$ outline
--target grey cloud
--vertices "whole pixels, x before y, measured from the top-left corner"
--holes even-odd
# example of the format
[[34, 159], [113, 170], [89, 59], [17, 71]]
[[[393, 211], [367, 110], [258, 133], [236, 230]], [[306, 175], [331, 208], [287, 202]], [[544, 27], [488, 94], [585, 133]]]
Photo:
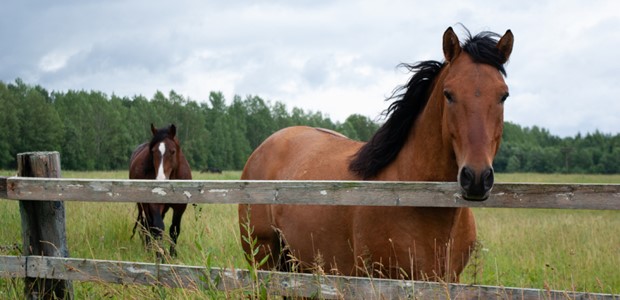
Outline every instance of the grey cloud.
[[[20, 76], [28, 83], [40, 84], [49, 89], [96, 89], [150, 95], [154, 88], [163, 89], [180, 86], [190, 91], [203, 90], [189, 85], [208, 85], [214, 91], [225, 87], [202, 82], [195, 78], [213, 78], [221, 75], [230, 81], [214, 81], [239, 94], [253, 94], [279, 101], [304, 97], [292, 93], [322, 93], [321, 97], [330, 97], [328, 90], [339, 90], [335, 95], [350, 114], [381, 100], [363, 98], [367, 87], [378, 84], [394, 87], [403, 83], [407, 76], [395, 68], [398, 64], [430, 59], [442, 60], [441, 35], [446, 28], [462, 22], [474, 33], [484, 29], [502, 33], [509, 28], [513, 30], [516, 40], [513, 55], [507, 68], [512, 97], [507, 107], [507, 119], [523, 124], [548, 126], [552, 133], [570, 134], [576, 131], [592, 131], [597, 128], [605, 132], [618, 132], [620, 109], [614, 96], [620, 93], [619, 65], [615, 58], [620, 41], [616, 32], [620, 25], [620, 5], [612, 1], [602, 1], [590, 4], [587, 10], [578, 4], [547, 1], [536, 3], [477, 1], [473, 3], [405, 1], [376, 2], [372, 1], [273, 1], [233, 2], [184, 0], [160, 3], [149, 1], [18, 1], [8, 0], [0, 12], [0, 80], [11, 81]], [[341, 99], [348, 89], [356, 95], [355, 99]], [[396, 73], [395, 82], [385, 82], [385, 76]], [[552, 20], [546, 18], [551, 12], [558, 13]], [[187, 94], [196, 100], [204, 95]], [[572, 123], [564, 120], [570, 115]]]

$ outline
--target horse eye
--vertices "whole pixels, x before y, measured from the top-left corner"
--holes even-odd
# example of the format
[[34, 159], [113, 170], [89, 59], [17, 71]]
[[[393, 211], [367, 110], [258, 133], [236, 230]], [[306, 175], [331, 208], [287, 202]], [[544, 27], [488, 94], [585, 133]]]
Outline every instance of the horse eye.
[[509, 93], [505, 93], [502, 97], [500, 101], [500, 103], [504, 103], [507, 99], [509, 97]]
[[453, 103], [454, 101], [451, 94], [446, 90], [444, 91], [444, 95], [446, 99], [449, 103]]

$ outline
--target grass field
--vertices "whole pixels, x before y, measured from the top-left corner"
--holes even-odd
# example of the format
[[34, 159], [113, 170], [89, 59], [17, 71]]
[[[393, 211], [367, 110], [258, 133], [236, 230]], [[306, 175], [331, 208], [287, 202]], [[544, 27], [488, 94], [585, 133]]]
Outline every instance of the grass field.
[[[620, 294], [620, 211], [555, 210], [541, 209], [484, 209], [474, 209], [480, 244], [462, 278], [463, 283], [595, 292]], [[135, 205], [130, 203], [98, 203], [66, 202], [68, 240], [71, 257], [153, 262], [154, 254], [145, 252], [139, 238], [129, 239], [136, 215]], [[178, 246], [179, 256], [169, 262], [176, 264], [247, 268], [240, 248], [236, 209], [234, 205], [204, 205], [189, 206], [184, 216]], [[123, 299], [207, 299], [215, 297], [238, 298], [240, 294], [204, 294], [204, 292], [178, 289], [158, 289], [141, 286], [128, 286], [74, 282], [75, 299], [98, 299], [102, 298]], [[0, 200], [0, 255], [16, 255], [20, 253], [21, 235], [18, 201]], [[620, 176], [580, 175], [497, 174], [497, 182], [510, 182], [620, 183]], [[22, 289], [21, 280], [0, 279], [0, 299], [21, 298]], [[62, 175], [67, 178], [127, 178], [126, 172], [74, 172], [64, 171]], [[239, 179], [240, 172], [225, 172], [221, 175], [194, 173], [194, 179]], [[0, 176], [9, 176], [14, 172], [0, 171]]]

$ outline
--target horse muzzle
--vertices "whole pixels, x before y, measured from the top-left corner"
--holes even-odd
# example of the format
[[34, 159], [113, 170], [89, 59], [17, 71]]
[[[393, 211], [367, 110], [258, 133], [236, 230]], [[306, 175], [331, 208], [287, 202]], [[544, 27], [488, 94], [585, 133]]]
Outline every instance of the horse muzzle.
[[494, 172], [492, 167], [487, 167], [480, 170], [476, 170], [468, 166], [464, 166], [459, 170], [458, 181], [459, 185], [461, 188], [462, 196], [465, 200], [474, 201], [485, 201], [489, 196], [494, 183]]

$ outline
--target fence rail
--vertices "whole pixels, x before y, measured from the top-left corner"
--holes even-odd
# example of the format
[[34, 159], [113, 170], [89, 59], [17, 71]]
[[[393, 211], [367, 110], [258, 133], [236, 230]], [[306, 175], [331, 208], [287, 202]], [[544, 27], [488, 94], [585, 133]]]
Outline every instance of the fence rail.
[[[571, 299], [575, 300], [586, 299], [620, 299], [620, 295], [520, 288], [456, 284], [403, 280], [374, 279], [370, 278], [261, 271], [257, 271], [257, 280], [266, 284], [267, 294], [297, 297], [310, 296], [323, 299], [497, 299]], [[103, 260], [36, 256], [0, 256], [0, 273], [0, 277], [34, 277], [50, 279], [87, 281], [123, 284], [160, 286], [170, 288], [182, 288], [198, 290], [210, 290], [229, 291], [237, 289], [249, 289], [255, 283], [248, 270], [238, 269], [208, 268], [204, 267]]]
[[335, 205], [402, 206], [451, 207], [551, 208], [566, 209], [595, 209], [620, 210], [620, 184], [546, 184], [496, 183], [490, 197], [486, 201], [474, 202], [462, 199], [457, 184], [449, 182], [389, 182], [367, 181], [289, 181], [195, 180], [191, 181], [181, 180], [160, 181], [146, 180], [112, 180], [16, 177], [0, 177], [0, 197], [18, 200], [117, 202], [218, 203], [235, 204], [239, 203], [258, 204], [298, 204]]
[[[620, 184], [542, 184], [498, 183], [487, 201], [471, 202], [462, 199], [456, 183], [434, 182], [315, 181], [197, 181], [110, 180], [16, 177], [0, 177], [0, 198], [19, 200], [23, 220], [36, 218], [39, 222], [22, 222], [22, 231], [25, 237], [32, 231], [30, 227], [59, 229], [59, 234], [64, 232], [64, 219], [40, 221], [35, 213], [42, 207], [62, 208], [42, 215], [64, 215], [63, 201], [201, 203], [298, 204], [451, 207], [486, 207], [620, 210]], [[73, 258], [63, 253], [43, 251], [45, 256], [26, 255], [22, 256], [0, 256], [0, 278], [24, 278], [35, 286], [40, 281], [55, 281], [54, 285], [64, 284], [59, 292], [71, 298], [71, 280], [127, 284], [137, 284], [212, 290], [242, 289], [257, 283], [250, 279], [254, 276], [267, 287], [269, 293], [286, 296], [318, 297], [327, 299], [348, 298], [376, 298], [399, 299], [403, 298], [466, 299], [492, 298], [513, 299], [620, 299], [620, 295], [586, 293], [571, 291], [562, 291], [439, 283], [260, 271], [254, 274], [247, 270], [237, 270], [188, 266]], [[56, 168], [59, 174], [59, 163], [49, 164], [56, 159], [57, 153], [35, 153], [32, 157], [24, 157], [22, 164], [26, 170], [40, 156], [50, 156], [40, 164], [41, 169]], [[32, 247], [47, 239], [43, 237], [24, 243], [24, 249]], [[35, 287], [48, 295], [50, 287]], [[58, 240], [61, 248], [66, 246], [62, 234]]]

